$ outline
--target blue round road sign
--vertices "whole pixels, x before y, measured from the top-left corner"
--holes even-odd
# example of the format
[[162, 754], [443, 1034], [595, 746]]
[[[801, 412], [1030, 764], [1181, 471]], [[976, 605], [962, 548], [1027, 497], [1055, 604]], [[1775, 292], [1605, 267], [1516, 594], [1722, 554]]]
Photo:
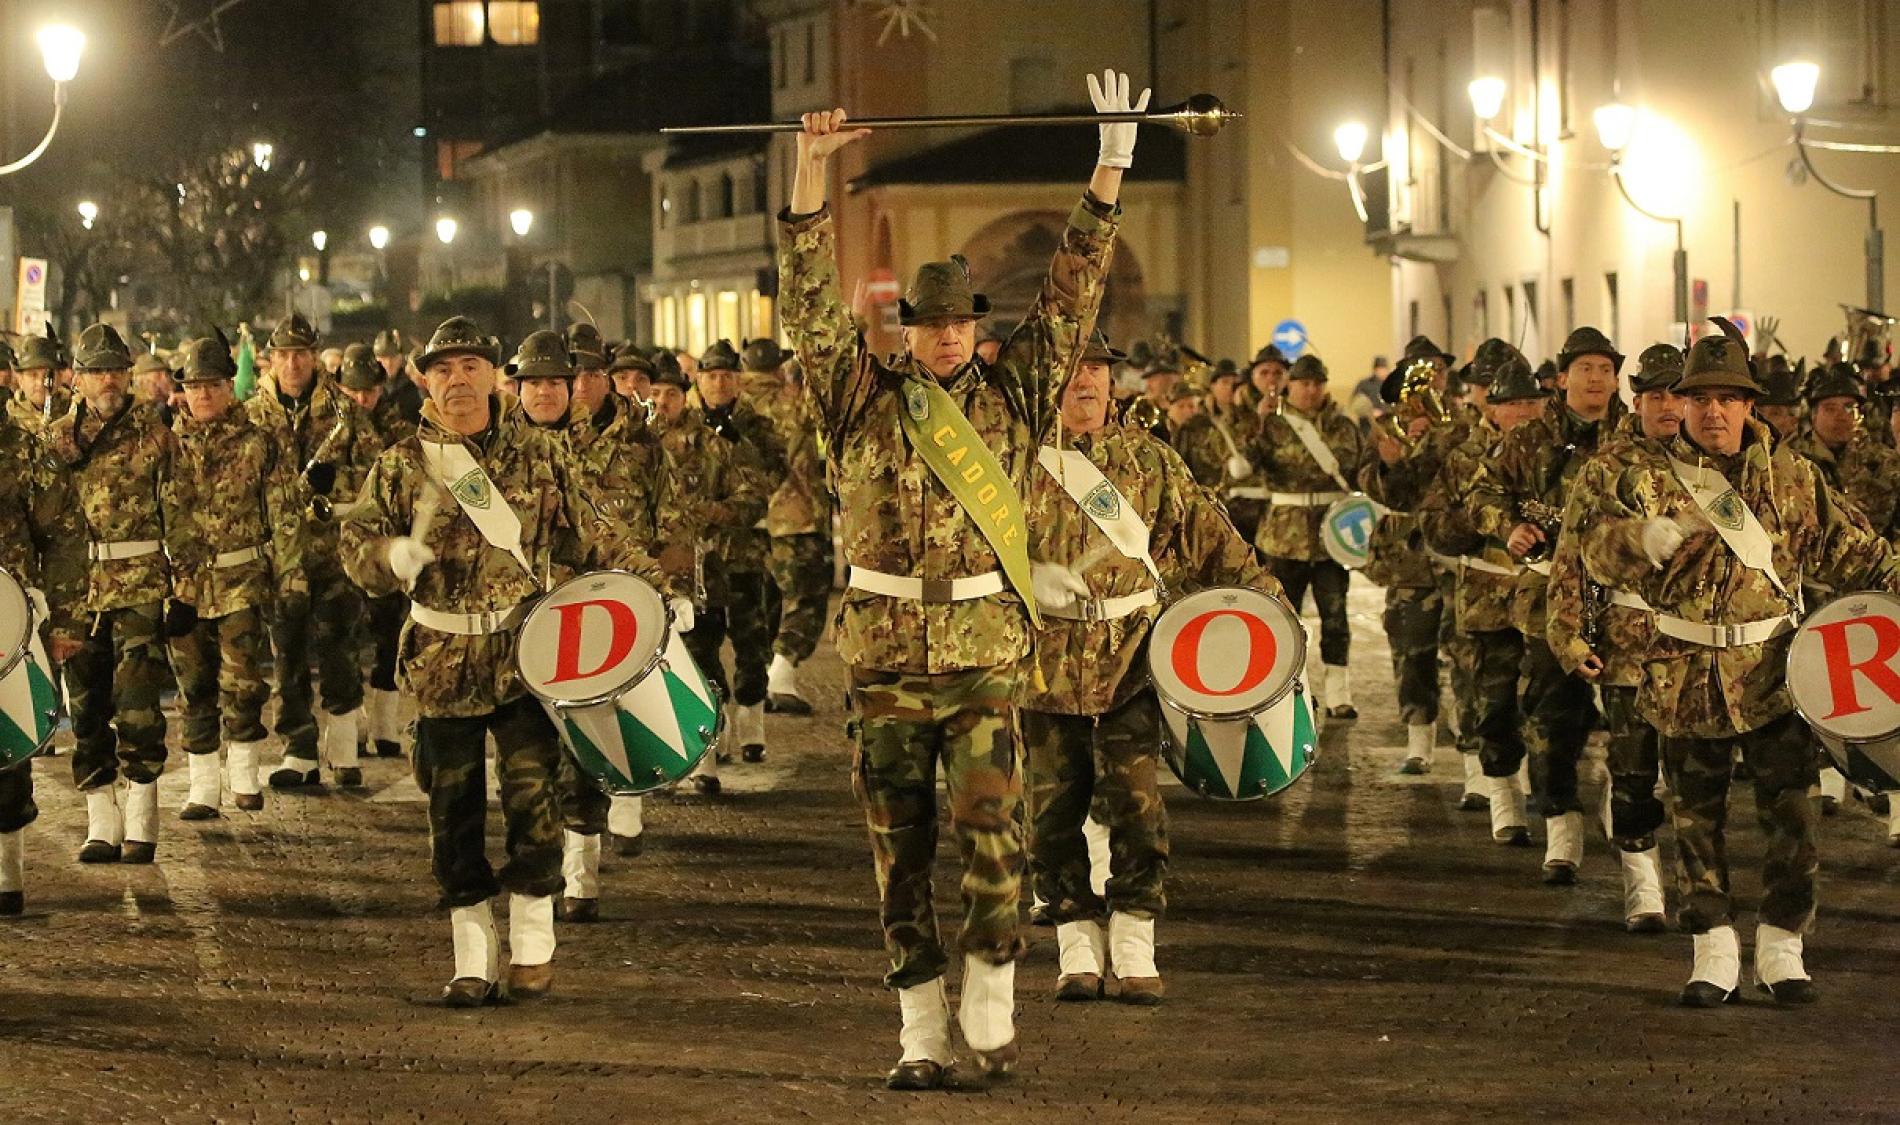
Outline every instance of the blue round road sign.
[[1287, 319], [1277, 323], [1272, 332], [1271, 341], [1289, 361], [1298, 359], [1306, 349], [1308, 342], [1307, 331], [1302, 323], [1293, 319]]

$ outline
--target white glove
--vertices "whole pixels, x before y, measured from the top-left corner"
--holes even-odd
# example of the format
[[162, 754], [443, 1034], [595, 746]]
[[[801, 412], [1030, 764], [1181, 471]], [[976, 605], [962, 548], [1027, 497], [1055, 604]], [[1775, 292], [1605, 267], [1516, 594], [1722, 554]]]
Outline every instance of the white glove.
[[1091, 593], [1082, 576], [1067, 566], [1051, 563], [1033, 562], [1031, 579], [1032, 592], [1039, 606], [1059, 610], [1073, 606], [1078, 597], [1087, 597]]
[[1248, 459], [1238, 454], [1233, 454], [1226, 460], [1226, 470], [1231, 480], [1242, 480], [1253, 473], [1254, 467]]
[[668, 604], [672, 612], [672, 628], [675, 633], [684, 634], [692, 631], [696, 624], [695, 608], [691, 600], [680, 596], [670, 597]]
[[416, 538], [404, 536], [391, 539], [386, 550], [386, 558], [391, 570], [406, 588], [412, 586], [423, 569], [438, 559], [436, 553], [424, 543]]
[[1664, 517], [1648, 520], [1642, 531], [1642, 548], [1654, 567], [1659, 569], [1674, 555], [1684, 541], [1684, 535], [1675, 520]]
[[[1129, 75], [1105, 69], [1100, 82], [1093, 73], [1088, 75], [1087, 83], [1094, 108], [1099, 113], [1141, 112], [1146, 110], [1151, 92], [1144, 88], [1138, 100], [1131, 104]], [[1130, 168], [1139, 125], [1133, 122], [1098, 125], [1100, 136], [1099, 165], [1124, 169]]]

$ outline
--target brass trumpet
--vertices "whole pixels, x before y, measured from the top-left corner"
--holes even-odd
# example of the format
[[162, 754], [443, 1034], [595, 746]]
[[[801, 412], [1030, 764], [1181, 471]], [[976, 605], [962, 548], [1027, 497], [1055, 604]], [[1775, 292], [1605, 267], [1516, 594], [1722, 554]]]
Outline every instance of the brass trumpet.
[[1408, 419], [1423, 417], [1434, 423], [1449, 422], [1452, 416], [1435, 385], [1436, 367], [1428, 360], [1414, 360], [1402, 373], [1397, 404], [1374, 420], [1374, 426], [1408, 453], [1415, 449], [1415, 444], [1400, 421], [1402, 415]]
[[[945, 127], [1047, 125], [1096, 125], [1127, 122], [1167, 125], [1194, 136], [1213, 136], [1229, 121], [1243, 117], [1241, 113], [1226, 109], [1217, 97], [1202, 92], [1174, 106], [1155, 110], [1112, 113], [991, 114], [869, 118], [849, 121], [851, 128], [884, 129]], [[661, 128], [662, 135], [691, 135], [801, 132], [802, 123], [794, 121]]]

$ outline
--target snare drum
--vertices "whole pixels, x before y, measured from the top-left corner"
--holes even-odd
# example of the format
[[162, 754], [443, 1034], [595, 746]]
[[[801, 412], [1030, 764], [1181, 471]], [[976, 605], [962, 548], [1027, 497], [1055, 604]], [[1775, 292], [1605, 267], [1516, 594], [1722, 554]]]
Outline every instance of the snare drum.
[[1382, 512], [1381, 506], [1362, 493], [1354, 493], [1335, 502], [1327, 508], [1323, 518], [1321, 532], [1324, 547], [1331, 559], [1346, 569], [1357, 570], [1367, 565], [1371, 537]]
[[0, 770], [22, 765], [49, 746], [55, 729], [60, 699], [49, 662], [39, 637], [37, 615], [25, 588], [10, 574], [0, 570]]
[[1164, 718], [1163, 758], [1182, 783], [1206, 797], [1223, 800], [1250, 800], [1276, 794], [1304, 775], [1316, 756], [1313, 706], [1299, 679], [1305, 659], [1306, 637], [1299, 619], [1282, 601], [1250, 588], [1221, 587], [1201, 591], [1173, 602], [1156, 620], [1149, 639], [1148, 664]]
[[1875, 792], [1900, 792], [1900, 597], [1882, 591], [1844, 595], [1824, 605], [1805, 620], [1791, 642], [1787, 660], [1786, 680], [1796, 708], [1842, 774], [1861, 788]]
[[723, 727], [718, 695], [687, 652], [683, 639], [672, 627], [663, 597], [641, 578], [618, 570], [578, 575], [545, 595], [522, 622], [516, 663], [527, 689], [541, 701], [579, 768], [611, 795], [637, 795], [670, 786], [685, 778], [716, 743]]

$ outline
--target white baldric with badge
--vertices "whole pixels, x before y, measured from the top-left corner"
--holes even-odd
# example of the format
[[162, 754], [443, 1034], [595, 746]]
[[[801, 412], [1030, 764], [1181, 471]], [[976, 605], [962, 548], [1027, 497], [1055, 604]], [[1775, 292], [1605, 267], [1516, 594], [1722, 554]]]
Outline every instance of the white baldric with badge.
[[[1292, 430], [1314, 462], [1334, 481], [1343, 492], [1352, 492], [1353, 488], [1340, 473], [1338, 460], [1312, 422], [1291, 412], [1282, 412], [1279, 416]], [[1338, 497], [1331, 497], [1318, 503], [1329, 503]], [[1312, 495], [1325, 497], [1329, 494], [1319, 493]]]
[[1079, 600], [1072, 611], [1055, 612], [1044, 606], [1049, 615], [1082, 620], [1110, 620], [1124, 617], [1158, 602], [1163, 583], [1158, 567], [1149, 550], [1151, 531], [1125, 497], [1089, 458], [1079, 450], [1042, 446], [1038, 453], [1038, 461], [1123, 557], [1142, 563], [1156, 583], [1154, 587], [1117, 598]]
[[1711, 526], [1743, 565], [1764, 575], [1793, 606], [1793, 612], [1758, 621], [1735, 624], [1705, 624], [1660, 613], [1654, 615], [1658, 631], [1673, 638], [1712, 648], [1731, 648], [1763, 643], [1793, 629], [1800, 612], [1801, 599], [1774, 569], [1773, 541], [1751, 509], [1721, 473], [1671, 458], [1672, 471]]

